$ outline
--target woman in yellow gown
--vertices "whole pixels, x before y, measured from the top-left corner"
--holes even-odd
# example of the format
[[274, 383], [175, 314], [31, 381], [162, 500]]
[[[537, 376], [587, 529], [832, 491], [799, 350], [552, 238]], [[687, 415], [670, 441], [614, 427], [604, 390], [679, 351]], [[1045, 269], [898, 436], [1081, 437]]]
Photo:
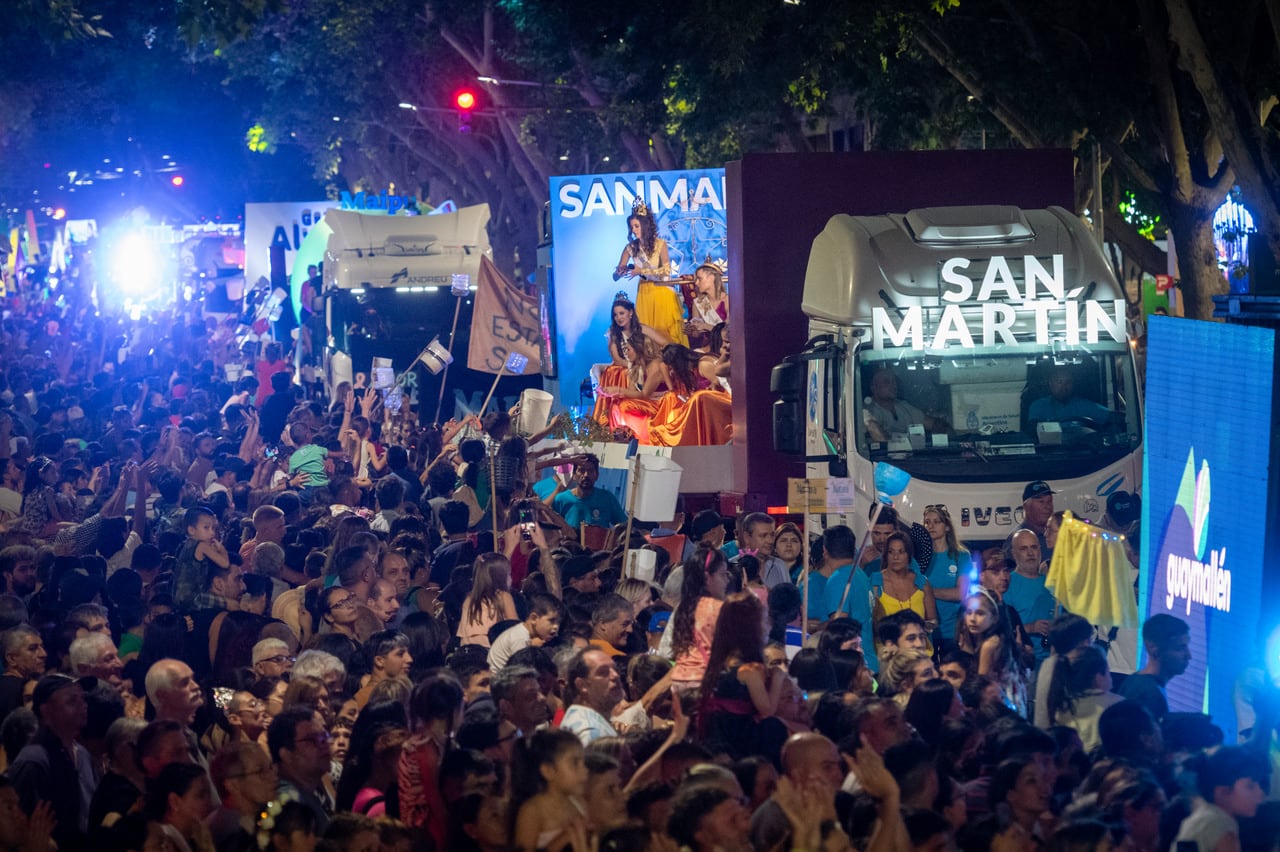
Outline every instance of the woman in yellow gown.
[[614, 271], [614, 281], [624, 277], [640, 279], [637, 290], [636, 311], [640, 323], [655, 329], [674, 342], [684, 345], [688, 343], [684, 328], [684, 313], [679, 297], [670, 286], [656, 282], [670, 278], [671, 265], [666, 241], [657, 236], [657, 225], [647, 207], [640, 200], [628, 218], [628, 242]]

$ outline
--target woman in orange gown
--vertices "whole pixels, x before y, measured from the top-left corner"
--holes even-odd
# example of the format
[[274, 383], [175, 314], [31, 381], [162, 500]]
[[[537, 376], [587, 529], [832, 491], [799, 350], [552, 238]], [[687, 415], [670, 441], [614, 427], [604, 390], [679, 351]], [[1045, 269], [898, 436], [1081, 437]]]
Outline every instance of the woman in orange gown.
[[[702, 355], [678, 344], [671, 344], [663, 348], [660, 369], [650, 369], [645, 386], [638, 390], [615, 388], [609, 391], [620, 398], [613, 406], [611, 416], [617, 425], [627, 425], [642, 444], [661, 446], [704, 446], [726, 444], [732, 439], [731, 396], [721, 386], [717, 373], [722, 358], [712, 355]], [[655, 400], [652, 396], [665, 387], [667, 392]]]
[[626, 424], [613, 416], [613, 410], [618, 399], [626, 396], [620, 392], [628, 390], [638, 392], [645, 387], [649, 374], [659, 372], [661, 347], [671, 342], [663, 333], [649, 326], [641, 324], [637, 318], [635, 305], [631, 302], [626, 291], [616, 294], [612, 307], [612, 319], [608, 334], [608, 346], [612, 364], [602, 372], [593, 417], [599, 424], [616, 428]]

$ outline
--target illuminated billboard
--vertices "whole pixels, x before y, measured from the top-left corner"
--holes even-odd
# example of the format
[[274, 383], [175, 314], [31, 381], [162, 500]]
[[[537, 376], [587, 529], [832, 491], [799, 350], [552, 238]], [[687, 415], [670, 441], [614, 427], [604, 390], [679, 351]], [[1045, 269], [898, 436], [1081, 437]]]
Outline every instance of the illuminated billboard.
[[628, 219], [638, 198], [644, 202], [657, 222], [657, 236], [666, 241], [671, 263], [670, 277], [690, 275], [707, 259], [722, 263], [728, 258], [723, 169], [711, 169], [555, 177], [550, 180], [555, 331], [562, 406], [578, 407], [580, 386], [595, 364], [610, 363], [606, 336], [610, 319], [610, 307], [617, 292], [625, 290], [634, 301], [640, 279], [624, 274], [615, 281], [614, 272], [629, 241]]
[[1170, 680], [1166, 691], [1171, 712], [1207, 712], [1224, 731], [1228, 744], [1237, 738], [1233, 686], [1243, 668], [1261, 662], [1258, 636], [1264, 567], [1264, 520], [1268, 498], [1269, 454], [1275, 336], [1271, 329], [1151, 316], [1148, 341], [1142, 557], [1139, 607], [1145, 618], [1160, 612], [1175, 616], [1190, 624], [1192, 661], [1186, 673]]

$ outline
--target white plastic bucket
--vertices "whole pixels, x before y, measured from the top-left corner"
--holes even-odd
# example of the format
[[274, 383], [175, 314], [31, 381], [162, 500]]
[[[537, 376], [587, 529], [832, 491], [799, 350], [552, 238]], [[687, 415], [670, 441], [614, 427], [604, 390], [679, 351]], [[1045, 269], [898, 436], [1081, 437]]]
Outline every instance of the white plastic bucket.
[[453, 357], [447, 348], [437, 339], [433, 339], [422, 356], [422, 360], [432, 374], [439, 374], [453, 361]]
[[632, 486], [637, 488], [634, 516], [636, 520], [658, 522], [671, 520], [675, 512], [683, 468], [668, 458], [650, 454], [641, 454], [637, 457], [637, 467], [633, 473]]
[[656, 554], [653, 550], [637, 549], [630, 549], [628, 553], [625, 576], [631, 578], [639, 579], [648, 583], [653, 583], [656, 569]]
[[539, 389], [528, 388], [523, 391], [520, 398], [520, 408], [519, 423], [520, 431], [526, 436], [531, 435], [543, 429], [546, 425], [550, 415], [553, 398], [551, 394]]

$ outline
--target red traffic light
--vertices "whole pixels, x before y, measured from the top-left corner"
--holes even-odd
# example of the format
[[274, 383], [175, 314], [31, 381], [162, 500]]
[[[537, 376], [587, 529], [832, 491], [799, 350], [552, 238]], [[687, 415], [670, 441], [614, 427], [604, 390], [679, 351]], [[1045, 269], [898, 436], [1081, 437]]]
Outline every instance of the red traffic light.
[[464, 111], [469, 111], [475, 108], [477, 102], [476, 95], [471, 90], [461, 90], [454, 96], [454, 102], [457, 109]]

